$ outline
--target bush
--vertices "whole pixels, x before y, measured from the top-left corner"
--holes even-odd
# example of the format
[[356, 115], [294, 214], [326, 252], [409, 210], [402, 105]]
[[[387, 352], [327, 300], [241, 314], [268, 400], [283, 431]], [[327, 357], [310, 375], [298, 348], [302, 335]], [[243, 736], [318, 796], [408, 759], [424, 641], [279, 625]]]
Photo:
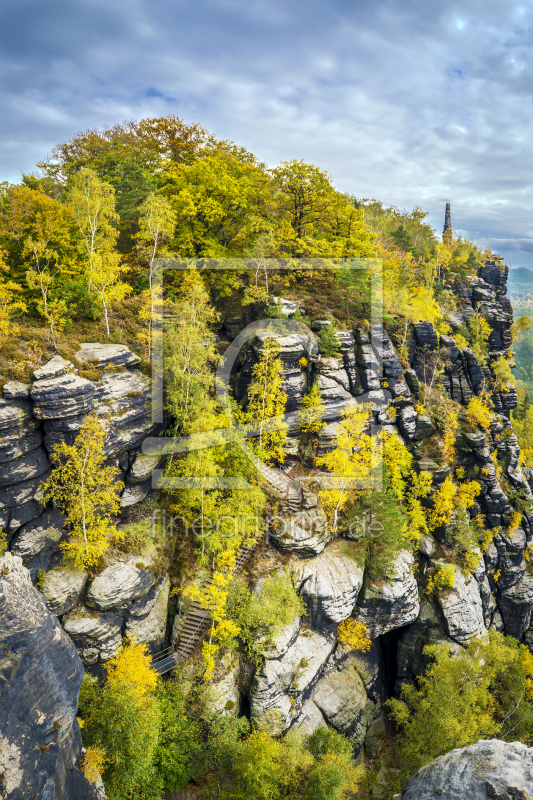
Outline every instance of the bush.
[[340, 357], [339, 346], [339, 341], [336, 334], [337, 334], [338, 329], [333, 320], [330, 324], [326, 325], [321, 329], [319, 339], [319, 347], [321, 355], [325, 357]]
[[251, 592], [242, 577], [236, 577], [229, 588], [227, 607], [228, 617], [234, 621], [240, 629], [240, 637], [250, 657], [257, 662], [261, 659], [264, 650], [272, 644], [276, 634], [291, 623], [297, 616], [305, 613], [305, 604], [294, 589], [290, 576], [287, 572], [281, 572], [267, 578], [257, 593]]

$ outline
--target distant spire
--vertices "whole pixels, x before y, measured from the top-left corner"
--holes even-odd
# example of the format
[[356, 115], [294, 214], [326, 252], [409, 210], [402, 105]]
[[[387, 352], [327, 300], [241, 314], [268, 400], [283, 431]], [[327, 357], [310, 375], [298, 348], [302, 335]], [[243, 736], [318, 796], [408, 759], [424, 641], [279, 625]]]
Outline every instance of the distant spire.
[[445, 216], [445, 221], [443, 231], [443, 235], [450, 229], [452, 228], [451, 221], [451, 216], [450, 203], [446, 203]]

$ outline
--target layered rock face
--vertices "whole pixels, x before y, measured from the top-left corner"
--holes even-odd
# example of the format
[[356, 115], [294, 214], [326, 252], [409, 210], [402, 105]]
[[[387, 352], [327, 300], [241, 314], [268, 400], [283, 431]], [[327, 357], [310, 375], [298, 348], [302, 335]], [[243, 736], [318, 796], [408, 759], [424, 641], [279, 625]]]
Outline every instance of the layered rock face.
[[84, 777], [79, 767], [81, 752], [81, 737], [76, 717], [79, 691], [83, 674], [83, 667], [72, 642], [62, 629], [56, 617], [50, 613], [42, 596], [32, 585], [29, 573], [19, 557], [8, 555], [0, 560], [0, 794], [13, 800], [27, 800], [34, 797], [62, 800], [96, 800], [96, 790]]
[[[13, 547], [24, 558], [34, 559], [41, 554], [37, 569], [47, 569], [54, 549], [48, 540], [45, 556], [37, 544], [34, 521], [43, 517], [41, 485], [51, 472], [49, 456], [55, 444], [61, 441], [73, 444], [87, 414], [95, 409], [106, 431], [105, 451], [108, 457], [120, 470], [119, 478], [127, 483], [122, 500], [123, 509], [143, 499], [149, 491], [151, 471], [158, 464], [141, 453], [142, 440], [155, 431], [151, 418], [151, 391], [149, 379], [134, 369], [139, 360], [125, 345], [84, 344], [76, 357], [79, 364], [87, 363], [102, 371], [102, 378], [96, 382], [81, 377], [73, 364], [57, 355], [34, 373], [34, 382], [28, 385], [14, 382], [5, 384], [0, 402], [0, 524], [13, 540]], [[58, 520], [54, 520], [55, 527], [61, 529]], [[28, 550], [28, 539], [33, 543]]]
[[[61, 565], [61, 543], [65, 540], [64, 517], [57, 509], [43, 508], [41, 486], [51, 471], [50, 454], [58, 442], [73, 443], [88, 413], [95, 410], [106, 432], [105, 450], [108, 460], [120, 470], [118, 477], [125, 485], [120, 506], [125, 515], [131, 506], [143, 500], [151, 488], [151, 473], [159, 464], [159, 457], [145, 456], [141, 451], [143, 439], [157, 431], [152, 421], [150, 380], [135, 369], [140, 359], [124, 345], [104, 345], [93, 343], [82, 345], [76, 357], [78, 363], [101, 370], [101, 378], [95, 382], [80, 376], [73, 364], [57, 355], [34, 373], [35, 382], [27, 385], [14, 382], [4, 385], [0, 409], [0, 524], [8, 533], [10, 552], [22, 558], [34, 582], [41, 571], [40, 587], [51, 611], [63, 620], [86, 665], [94, 665], [112, 657], [125, 634], [135, 634], [138, 640], [157, 646], [164, 639], [169, 579], [159, 578], [149, 570], [149, 565], [136, 566], [137, 557], [128, 557], [110, 566], [87, 587], [88, 573]], [[86, 592], [85, 604], [80, 602]]]
[[491, 798], [506, 800], [529, 800], [533, 795], [533, 750], [518, 742], [508, 743], [496, 740], [481, 740], [468, 747], [456, 749], [436, 759], [421, 769], [409, 782], [400, 800], [424, 800], [431, 797], [439, 797], [443, 800], [484, 800]]
[[[494, 362], [509, 352], [512, 311], [506, 295], [507, 267], [488, 261], [478, 269], [478, 277], [453, 288], [459, 308], [450, 316], [451, 334], [438, 336], [430, 322], [420, 322], [407, 330], [408, 369], [402, 365], [394, 347], [395, 329], [339, 333], [339, 358], [324, 358], [314, 335], [277, 336], [284, 368], [289, 425], [306, 387], [317, 381], [326, 413], [316, 455], [326, 452], [333, 444], [344, 409], [360, 400], [372, 404], [375, 430], [395, 431], [413, 453], [415, 470], [431, 472], [433, 494], [456, 466], [468, 471], [482, 488], [469, 515], [483, 514], [493, 538], [489, 546], [479, 551], [479, 565], [467, 576], [456, 566], [453, 589], [421, 597], [420, 578], [427, 569], [449, 563], [454, 554], [453, 520], [421, 538], [417, 560], [405, 551], [391, 567], [388, 580], [375, 583], [364, 579], [358, 564], [341, 553], [337, 543], [304, 530], [302, 512], [281, 514], [272, 536], [277, 547], [294, 554], [291, 563], [297, 588], [307, 604], [308, 616], [281, 634], [250, 689], [252, 719], [258, 726], [279, 731], [292, 727], [308, 732], [326, 723], [349, 736], [360, 747], [369, 731], [379, 725], [384, 688], [380, 671], [385, 663], [388, 683], [412, 681], [428, 666], [423, 651], [426, 644], [446, 641], [455, 649], [491, 628], [511, 634], [533, 648], [533, 576], [527, 572], [526, 547], [533, 541], [532, 518], [525, 512], [516, 523], [517, 499], [532, 500], [533, 471], [520, 467], [518, 443], [509, 425], [510, 411], [518, 401], [512, 384], [495, 391]], [[455, 465], [445, 464], [439, 454], [441, 436], [429, 416], [417, 412], [422, 383], [431, 384], [438, 369], [444, 376], [444, 389], [463, 407], [483, 391], [491, 394], [496, 414], [489, 433], [474, 432], [461, 423], [457, 432]], [[478, 311], [482, 312], [491, 327], [486, 363], [480, 364], [471, 348], [458, 348], [453, 334]], [[372, 642], [370, 655], [346, 651], [337, 640], [337, 625], [352, 615], [365, 624]], [[245, 352], [237, 382], [239, 395], [243, 397], [267, 335], [256, 338]], [[291, 441], [287, 453], [295, 460], [307, 460], [305, 449]], [[328, 321], [319, 319], [311, 327], [316, 334]]]

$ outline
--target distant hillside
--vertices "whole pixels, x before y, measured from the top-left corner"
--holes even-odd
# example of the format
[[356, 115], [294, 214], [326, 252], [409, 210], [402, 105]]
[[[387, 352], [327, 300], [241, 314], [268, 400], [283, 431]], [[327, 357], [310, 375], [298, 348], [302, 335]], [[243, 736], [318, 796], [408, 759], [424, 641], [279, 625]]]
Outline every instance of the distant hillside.
[[533, 292], [533, 268], [523, 267], [510, 269], [508, 279], [508, 290], [510, 294], [516, 293], [529, 292]]

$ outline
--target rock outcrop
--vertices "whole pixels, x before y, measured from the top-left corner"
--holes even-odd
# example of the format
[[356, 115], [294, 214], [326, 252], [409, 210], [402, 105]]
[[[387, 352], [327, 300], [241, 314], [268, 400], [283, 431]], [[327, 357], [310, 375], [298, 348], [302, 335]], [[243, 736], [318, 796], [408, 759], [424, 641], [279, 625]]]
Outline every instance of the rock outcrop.
[[76, 715], [83, 668], [74, 646], [46, 605], [43, 597], [33, 587], [29, 575], [20, 558], [9, 554], [0, 560], [0, 793], [11, 800], [28, 800], [33, 797], [68, 800], [96, 800], [96, 790], [84, 777], [80, 769], [81, 737]]
[[486, 800], [490, 798], [505, 800], [530, 800], [533, 796], [533, 749], [518, 742], [508, 743], [497, 740], [481, 740], [470, 746], [454, 750], [432, 761], [411, 778], [400, 800], [426, 800], [437, 796], [443, 800]]

